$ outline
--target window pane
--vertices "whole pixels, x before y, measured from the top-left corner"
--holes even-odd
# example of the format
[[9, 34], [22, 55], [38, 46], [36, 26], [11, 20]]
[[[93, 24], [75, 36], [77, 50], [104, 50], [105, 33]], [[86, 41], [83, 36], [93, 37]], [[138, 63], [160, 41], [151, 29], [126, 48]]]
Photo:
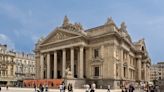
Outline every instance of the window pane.
[[99, 56], [99, 50], [98, 49], [94, 49], [94, 56], [95, 58]]
[[99, 67], [95, 67], [95, 74], [94, 72], [95, 76], [99, 76]]

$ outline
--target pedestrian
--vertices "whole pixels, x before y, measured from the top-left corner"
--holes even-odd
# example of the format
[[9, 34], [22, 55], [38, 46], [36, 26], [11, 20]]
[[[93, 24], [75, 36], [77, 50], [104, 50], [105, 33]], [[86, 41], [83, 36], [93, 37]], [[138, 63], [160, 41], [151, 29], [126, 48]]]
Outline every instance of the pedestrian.
[[123, 92], [125, 92], [125, 87], [123, 86], [121, 87], [122, 91]]
[[90, 90], [90, 85], [86, 84], [85, 86], [86, 88], [86, 92], [89, 92]]
[[150, 92], [155, 92], [155, 88], [152, 84], [149, 88], [150, 90]]
[[108, 87], [107, 92], [110, 92], [110, 85], [108, 85]]
[[59, 86], [60, 92], [63, 92], [63, 85], [61, 83]]
[[36, 84], [34, 84], [34, 88], [35, 92], [36, 92]]
[[66, 87], [64, 81], [62, 84], [62, 92], [65, 92]]
[[40, 91], [41, 92], [45, 91], [44, 90], [43, 86], [42, 85], [41, 83], [39, 87]]
[[72, 84], [69, 83], [68, 86], [68, 92], [73, 92], [72, 88]]
[[48, 84], [46, 84], [45, 88], [45, 92], [48, 92]]
[[145, 84], [144, 90], [147, 92], [149, 92], [149, 85], [147, 84]]
[[94, 83], [92, 83], [90, 92], [95, 92], [96, 84]]
[[44, 92], [44, 87], [43, 85], [41, 89], [42, 91], [43, 92]]
[[133, 92], [134, 91], [134, 87], [131, 83], [129, 86], [129, 92]]
[[6, 85], [6, 90], [8, 90], [8, 85]]

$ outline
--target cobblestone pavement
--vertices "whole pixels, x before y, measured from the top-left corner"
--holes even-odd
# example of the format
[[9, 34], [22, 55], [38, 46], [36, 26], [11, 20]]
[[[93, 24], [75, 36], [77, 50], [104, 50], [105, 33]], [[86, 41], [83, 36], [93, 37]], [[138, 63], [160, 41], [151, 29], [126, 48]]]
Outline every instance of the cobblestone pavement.
[[[1, 92], [35, 92], [33, 88], [12, 88], [14, 87], [11, 88], [10, 86], [8, 90], [5, 89], [7, 88], [2, 87], [2, 88]], [[74, 89], [74, 92], [85, 92], [85, 89]], [[61, 92], [57, 89], [49, 89], [49, 91], [47, 92]], [[96, 89], [96, 92], [107, 92], [107, 90], [103, 89]], [[121, 90], [111, 90], [111, 92], [121, 92]], [[67, 92], [67, 91], [66, 90], [66, 92]]]
[[[16, 88], [10, 87], [7, 91], [6, 88], [2, 87], [2, 88], [1, 92], [35, 92], [33, 88]], [[74, 92], [85, 92], [85, 89], [74, 89]], [[107, 90], [105, 89], [96, 89], [96, 92], [107, 92]], [[49, 91], [47, 92], [61, 92], [57, 89], [49, 89]], [[118, 89], [116, 90], [111, 90], [111, 92], [120, 92], [122, 91]], [[140, 90], [136, 90], [133, 92], [145, 92], [141, 90]], [[67, 92], [67, 91], [66, 90], [66, 92]]]

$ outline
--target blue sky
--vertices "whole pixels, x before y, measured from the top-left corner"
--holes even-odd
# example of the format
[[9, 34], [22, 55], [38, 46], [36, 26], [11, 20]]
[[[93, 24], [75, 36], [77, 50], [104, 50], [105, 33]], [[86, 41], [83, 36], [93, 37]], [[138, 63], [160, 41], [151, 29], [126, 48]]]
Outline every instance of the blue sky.
[[64, 17], [66, 14], [72, 22], [80, 22], [83, 26], [86, 29], [94, 27], [101, 25], [105, 23], [107, 18], [111, 16], [119, 28], [121, 21], [125, 21], [127, 25], [128, 31], [134, 42], [144, 37], [147, 47], [148, 51], [153, 63], [159, 62], [160, 61], [164, 61], [164, 35], [164, 5], [163, 7], [164, 1], [162, 0], [105, 0], [93, 0], [95, 1], [87, 0], [25, 0], [0, 0], [0, 43], [8, 44], [10, 48], [14, 48], [18, 51], [32, 52], [34, 48], [35, 43], [40, 36], [45, 36], [49, 33], [56, 27], [61, 25]]

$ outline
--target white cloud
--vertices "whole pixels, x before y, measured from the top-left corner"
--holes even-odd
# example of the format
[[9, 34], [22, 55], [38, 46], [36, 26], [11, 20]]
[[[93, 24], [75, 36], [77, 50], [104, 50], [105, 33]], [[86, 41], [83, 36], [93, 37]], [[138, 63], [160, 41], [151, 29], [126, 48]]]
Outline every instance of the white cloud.
[[0, 34], [0, 44], [7, 44], [10, 50], [11, 49], [15, 49], [15, 45], [9, 37], [3, 34]]

